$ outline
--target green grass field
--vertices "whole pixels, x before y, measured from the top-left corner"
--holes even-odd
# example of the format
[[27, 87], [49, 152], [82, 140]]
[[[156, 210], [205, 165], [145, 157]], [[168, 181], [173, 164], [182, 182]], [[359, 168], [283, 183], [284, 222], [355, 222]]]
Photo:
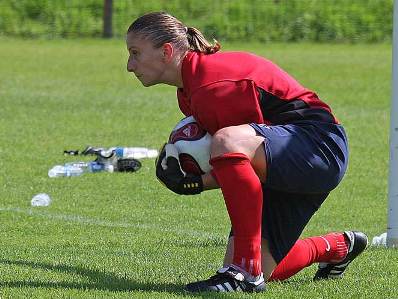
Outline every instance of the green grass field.
[[[88, 174], [82, 177], [50, 179], [46, 173], [53, 165], [83, 159], [63, 156], [63, 149], [82, 149], [87, 145], [108, 147], [116, 145], [158, 147], [166, 140], [171, 129], [182, 116], [177, 107], [174, 88], [167, 86], [144, 88], [126, 70], [127, 51], [122, 40], [29, 41], [0, 39], [0, 176], [0, 298], [218, 298], [224, 295], [186, 295], [182, 290], [184, 284], [197, 279], [206, 278], [220, 266], [229, 229], [229, 222], [221, 194], [218, 190], [205, 192], [195, 197], [178, 197], [161, 186], [154, 177], [154, 160], [143, 160], [143, 168], [135, 174], [110, 173]], [[330, 105], [347, 130], [350, 141], [351, 158], [349, 169], [341, 185], [335, 190], [304, 231], [303, 236], [322, 234], [333, 230], [356, 229], [365, 231], [371, 238], [387, 230], [387, 209], [388, 141], [391, 70], [391, 45], [229, 44], [224, 49], [249, 50], [272, 59], [296, 77], [301, 83], [314, 90]], [[267, 293], [253, 295], [229, 294], [234, 298], [398, 298], [398, 251], [389, 249], [369, 248], [348, 270], [343, 280], [312, 283], [315, 264], [283, 283], [269, 283]], [[54, 199], [49, 207], [31, 208], [30, 201], [34, 194], [46, 192]]]

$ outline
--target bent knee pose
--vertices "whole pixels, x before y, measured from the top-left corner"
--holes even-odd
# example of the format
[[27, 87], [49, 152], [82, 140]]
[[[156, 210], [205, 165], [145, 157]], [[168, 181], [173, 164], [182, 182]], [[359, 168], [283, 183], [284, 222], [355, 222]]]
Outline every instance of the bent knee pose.
[[194, 116], [199, 125], [213, 136], [210, 164], [214, 167], [211, 172], [201, 176], [187, 175], [180, 170], [178, 158], [172, 145], [167, 145], [161, 152], [156, 171], [158, 178], [171, 190], [178, 194], [194, 194], [220, 186], [232, 225], [223, 267], [208, 279], [188, 284], [185, 288], [189, 292], [212, 291], [238, 291], [255, 292], [264, 291], [266, 280], [285, 280], [310, 264], [318, 262], [319, 268], [313, 279], [341, 277], [349, 263], [367, 247], [367, 237], [363, 233], [350, 231], [330, 233], [326, 235], [299, 240], [300, 235], [308, 222], [334, 188], [340, 183], [348, 164], [347, 138], [343, 128], [332, 113], [331, 108], [312, 91], [302, 86], [291, 76], [270, 60], [245, 52], [222, 52], [218, 43], [209, 43], [198, 29], [184, 25], [181, 21], [166, 13], [158, 12], [144, 15], [135, 20], [128, 29], [126, 41], [129, 57], [126, 70], [133, 73], [145, 87], [161, 83], [176, 86], [179, 109], [187, 116]]

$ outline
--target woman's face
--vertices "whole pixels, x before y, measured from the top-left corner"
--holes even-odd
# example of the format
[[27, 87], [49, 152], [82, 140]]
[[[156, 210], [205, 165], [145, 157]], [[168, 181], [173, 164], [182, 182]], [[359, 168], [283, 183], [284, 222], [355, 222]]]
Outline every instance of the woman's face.
[[129, 32], [127, 35], [126, 42], [129, 55], [127, 66], [128, 72], [133, 72], [140, 82], [145, 86], [151, 86], [159, 83], [163, 83], [162, 78], [166, 68], [166, 65], [164, 57], [164, 52], [162, 47], [155, 49], [151, 41], [141, 38]]

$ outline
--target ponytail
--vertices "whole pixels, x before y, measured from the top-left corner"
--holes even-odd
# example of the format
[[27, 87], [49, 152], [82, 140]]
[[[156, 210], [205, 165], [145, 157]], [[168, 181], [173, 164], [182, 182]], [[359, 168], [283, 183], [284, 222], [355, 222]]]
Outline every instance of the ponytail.
[[212, 54], [217, 52], [222, 47], [215, 39], [213, 44], [210, 43], [199, 30], [193, 27], [187, 27], [180, 21], [171, 15], [164, 12], [153, 12], [144, 15], [135, 20], [129, 27], [126, 34], [132, 33], [136, 34], [146, 39], [151, 40], [155, 48], [161, 47], [165, 43], [173, 43], [178, 50], [182, 51], [194, 51], [206, 54]]
[[215, 40], [214, 39], [214, 44], [211, 44], [197, 28], [193, 27], [187, 27], [186, 30], [187, 37], [190, 49], [190, 50], [200, 52], [206, 54], [211, 54], [215, 53], [220, 50], [221, 46], [219, 42]]

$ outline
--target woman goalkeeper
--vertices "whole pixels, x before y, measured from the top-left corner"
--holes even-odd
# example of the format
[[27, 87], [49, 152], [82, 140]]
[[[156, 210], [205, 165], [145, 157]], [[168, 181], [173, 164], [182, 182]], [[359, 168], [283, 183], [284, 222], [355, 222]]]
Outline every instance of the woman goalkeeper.
[[188, 27], [171, 15], [161, 12], [145, 14], [134, 21], [128, 29], [126, 41], [129, 54], [127, 69], [134, 74], [145, 87], [161, 83], [176, 86], [179, 107], [186, 116], [193, 115], [199, 124], [212, 135], [211, 158], [212, 171], [202, 176], [186, 175], [180, 170], [178, 158], [170, 154], [170, 144], [162, 151], [157, 168], [157, 177], [171, 190], [179, 194], [194, 194], [217, 187], [221, 188], [232, 226], [223, 267], [208, 279], [188, 284], [185, 289], [190, 292], [211, 291], [236, 291], [257, 292], [265, 290], [265, 281], [286, 279], [313, 263], [320, 263], [314, 279], [341, 277], [349, 263], [366, 248], [368, 240], [364, 233], [352, 231], [334, 232], [321, 236], [298, 239], [305, 226], [330, 193], [340, 182], [347, 168], [348, 158], [347, 138], [343, 127], [338, 121], [327, 104], [319, 99], [316, 93], [302, 86], [291, 76], [269, 60], [246, 52], [222, 52], [218, 43], [212, 44], [206, 40], [200, 31], [193, 27]]

